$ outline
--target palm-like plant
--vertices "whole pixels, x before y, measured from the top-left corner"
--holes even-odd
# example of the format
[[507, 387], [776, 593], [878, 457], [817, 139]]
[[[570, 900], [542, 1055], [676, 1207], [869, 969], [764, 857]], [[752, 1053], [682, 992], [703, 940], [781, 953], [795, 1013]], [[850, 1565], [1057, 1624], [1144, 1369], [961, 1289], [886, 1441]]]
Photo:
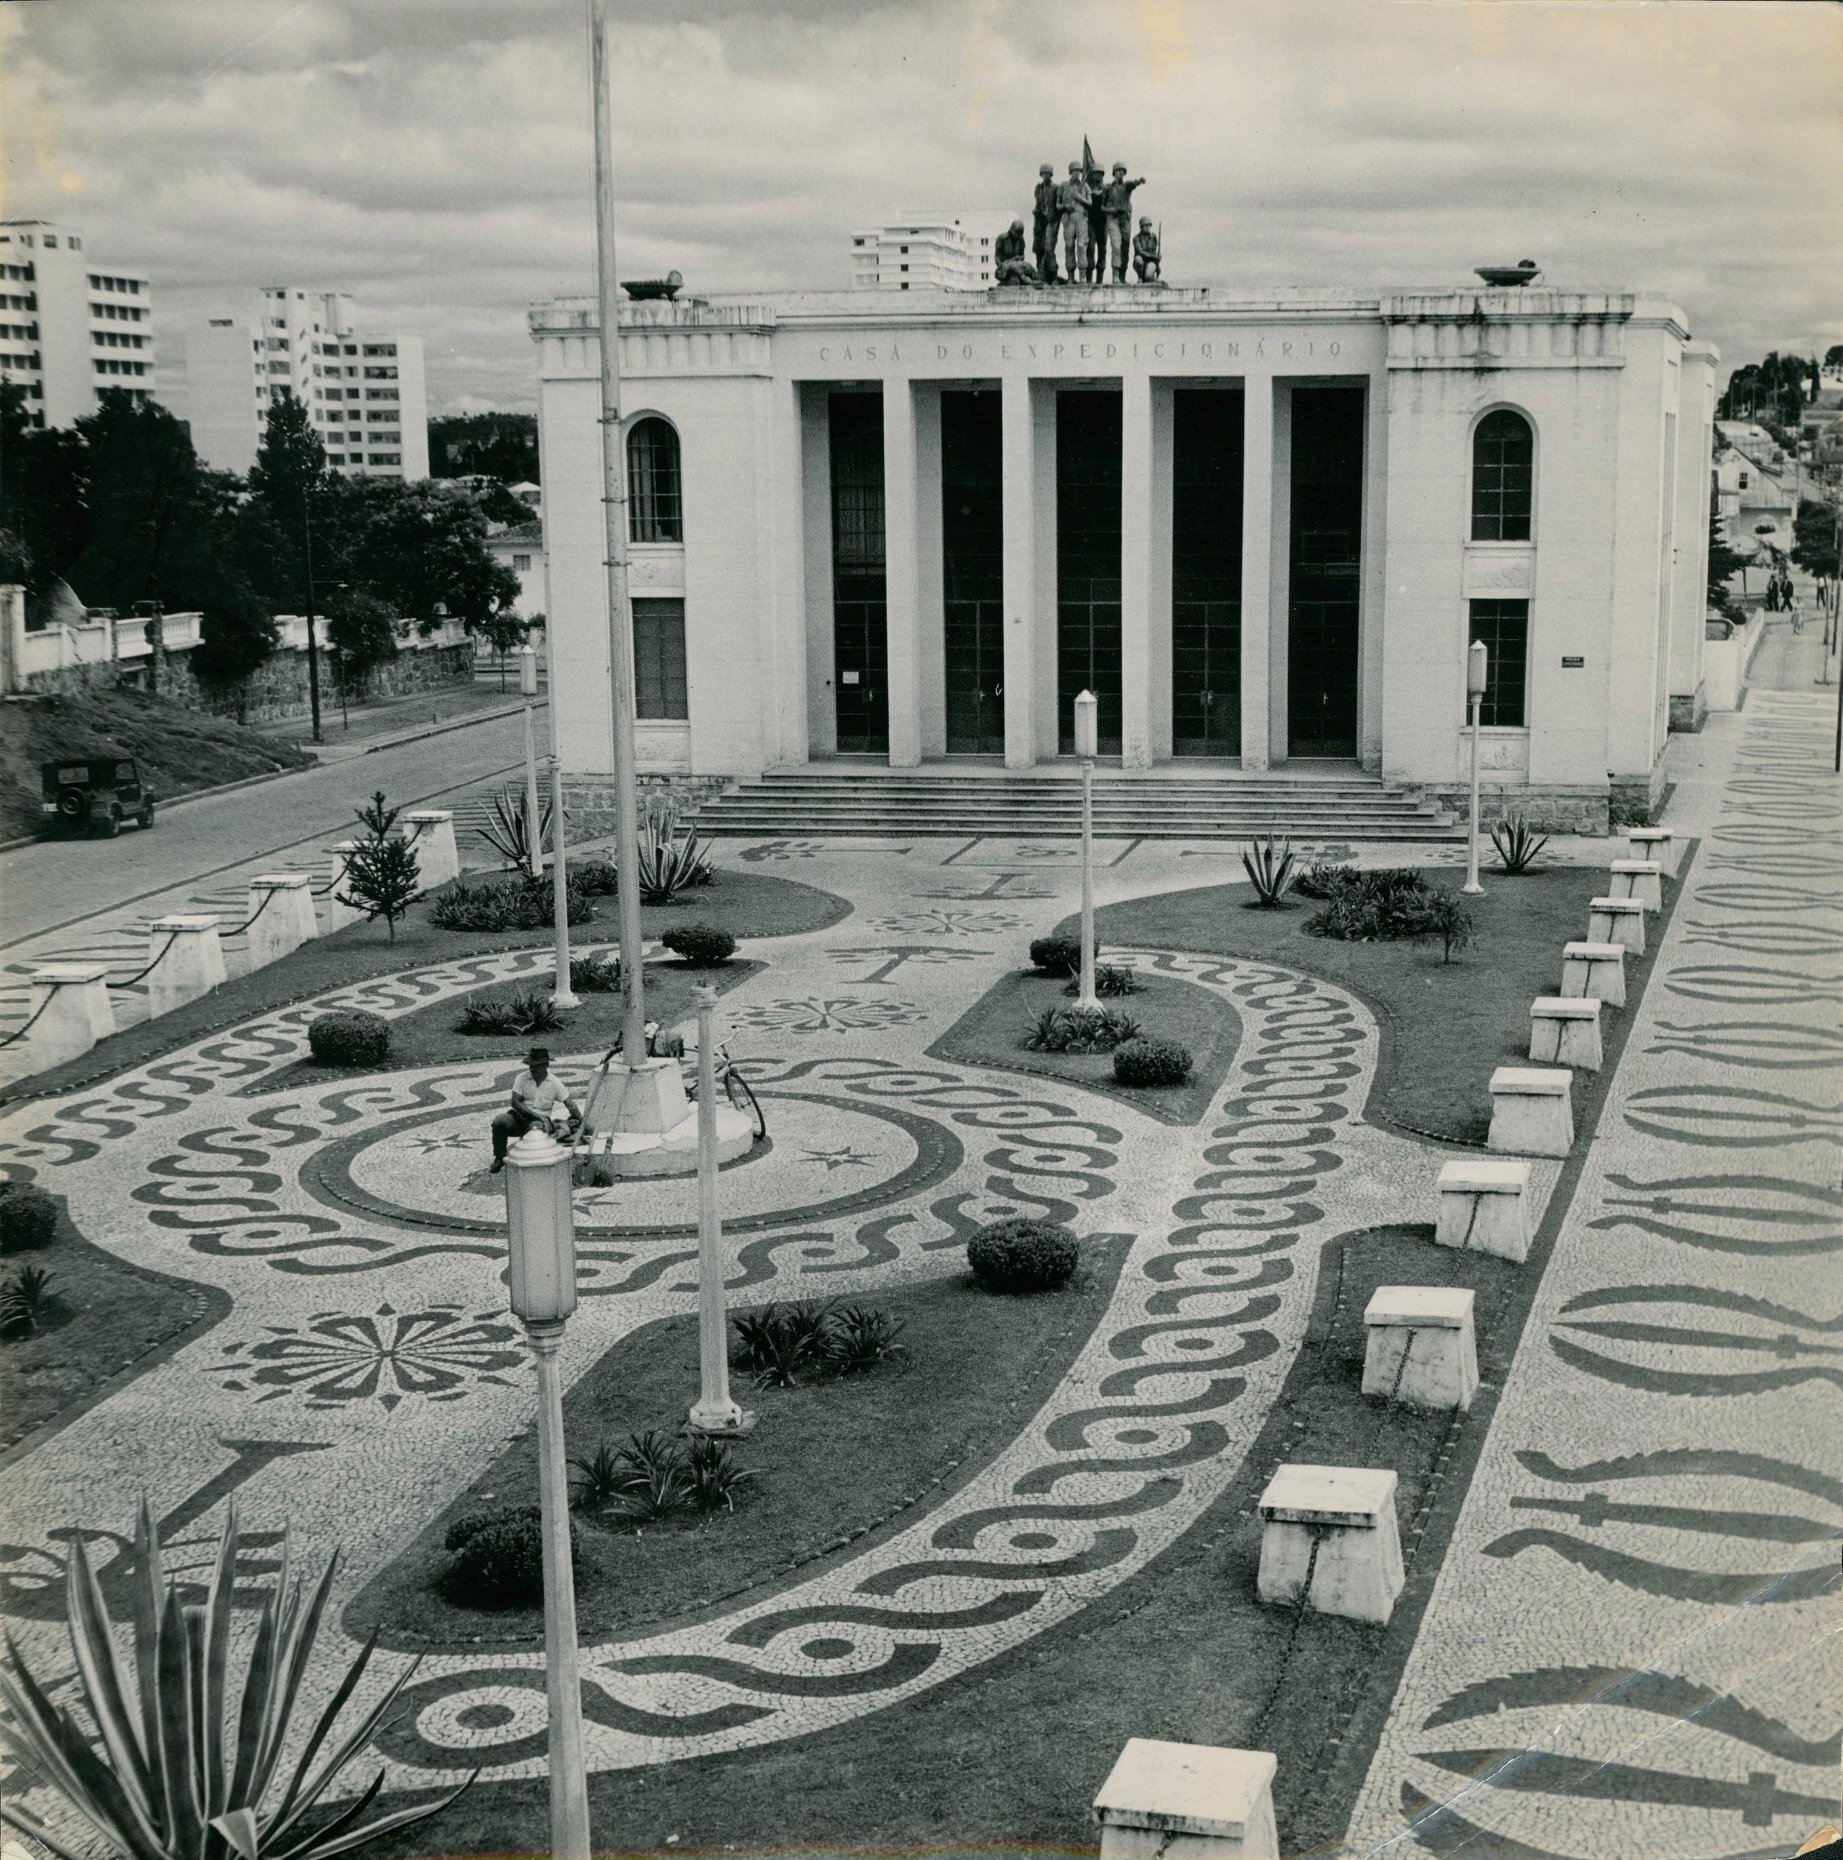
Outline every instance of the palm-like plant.
[[[531, 849], [525, 796], [507, 786], [492, 798], [489, 820], [477, 830], [508, 868], [530, 868]], [[554, 809], [547, 799], [540, 805], [539, 849], [551, 843]]]
[[[419, 1662], [412, 1662], [346, 1737], [328, 1747], [334, 1724], [359, 1684], [375, 1645], [375, 1630], [320, 1714], [278, 1793], [293, 1720], [338, 1561], [336, 1552], [310, 1593], [304, 1576], [291, 1583], [287, 1532], [275, 1585], [265, 1591], [241, 1687], [232, 1682], [230, 1651], [238, 1565], [244, 1546], [231, 1508], [204, 1604], [183, 1602], [180, 1582], [163, 1580], [158, 1539], [144, 1498], [136, 1524], [132, 1620], [133, 1674], [114, 1639], [102, 1593], [79, 1536], [72, 1539], [67, 1584], [68, 1625], [85, 1724], [49, 1700], [8, 1634], [9, 1671], [0, 1672], [0, 1698], [12, 1720], [9, 1735], [28, 1762], [110, 1843], [131, 1860], [322, 1860], [434, 1815], [456, 1799], [478, 1772], [434, 1805], [403, 1808], [358, 1825], [384, 1785], [383, 1770], [357, 1799], [311, 1830], [301, 1825], [332, 1782], [376, 1733]], [[63, 1860], [75, 1857], [37, 1826], [6, 1806], [0, 1820], [30, 1834]]]
[[1524, 875], [1533, 869], [1537, 857], [1548, 842], [1546, 836], [1537, 834], [1522, 816], [1513, 816], [1492, 826], [1491, 839], [1498, 855], [1502, 871], [1507, 875]]
[[681, 890], [711, 883], [712, 871], [710, 855], [693, 832], [676, 839], [649, 828], [641, 835], [638, 851], [638, 868], [642, 903], [671, 904]]
[[1247, 876], [1257, 895], [1258, 906], [1269, 908], [1278, 907], [1292, 885], [1296, 861], [1289, 842], [1277, 843], [1270, 835], [1253, 842], [1242, 851], [1241, 858]]

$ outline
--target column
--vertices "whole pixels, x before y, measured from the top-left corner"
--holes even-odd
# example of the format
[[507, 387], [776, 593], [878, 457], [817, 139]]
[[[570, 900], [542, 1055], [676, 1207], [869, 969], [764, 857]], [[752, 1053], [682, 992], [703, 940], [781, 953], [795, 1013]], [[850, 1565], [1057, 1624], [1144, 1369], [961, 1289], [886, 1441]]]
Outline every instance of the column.
[[795, 761], [836, 755], [835, 641], [830, 452], [830, 401], [824, 383], [797, 388], [799, 472], [794, 482], [800, 486], [802, 582], [800, 610], [804, 621], [806, 700], [806, 738], [793, 752]]
[[885, 549], [889, 758], [891, 767], [915, 767], [921, 762], [920, 638], [918, 490], [914, 394], [906, 379], [885, 382], [883, 401], [885, 480]]
[[1248, 770], [1265, 770], [1270, 764], [1269, 689], [1274, 489], [1273, 383], [1270, 377], [1249, 376], [1244, 397], [1244, 453], [1241, 662], [1242, 766]]
[[1009, 375], [1002, 380], [1003, 573], [1005, 618], [1004, 673], [1005, 758], [1007, 767], [1029, 767], [1037, 760], [1034, 712], [1036, 640], [1039, 624], [1035, 422], [1029, 377]]
[[1152, 384], [1149, 376], [1128, 376], [1122, 380], [1122, 527], [1121, 531], [1122, 625], [1122, 767], [1142, 769], [1151, 765], [1151, 610], [1154, 575], [1152, 548], [1155, 533]]

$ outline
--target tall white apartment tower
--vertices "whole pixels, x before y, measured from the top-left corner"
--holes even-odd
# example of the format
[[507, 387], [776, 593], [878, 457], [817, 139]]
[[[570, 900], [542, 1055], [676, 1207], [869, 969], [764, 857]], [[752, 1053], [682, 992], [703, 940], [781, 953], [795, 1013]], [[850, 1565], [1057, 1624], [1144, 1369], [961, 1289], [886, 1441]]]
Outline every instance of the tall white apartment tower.
[[186, 370], [192, 439], [201, 458], [214, 468], [246, 473], [254, 462], [262, 426], [273, 397], [286, 389], [302, 400], [326, 448], [329, 467], [346, 475], [419, 479], [428, 477], [427, 407], [422, 338], [357, 324], [349, 293], [274, 285], [261, 290], [248, 309], [197, 318], [186, 330]]
[[897, 291], [943, 288], [987, 290], [995, 284], [993, 246], [1013, 216], [997, 209], [958, 212], [921, 211], [880, 227], [854, 232], [851, 236], [852, 288]]
[[151, 288], [147, 274], [103, 265], [85, 251], [82, 233], [52, 222], [26, 219], [0, 221], [0, 374], [26, 389], [28, 417], [34, 426], [66, 427], [96, 410], [101, 390], [118, 387], [140, 400], [149, 397], [153, 368]]

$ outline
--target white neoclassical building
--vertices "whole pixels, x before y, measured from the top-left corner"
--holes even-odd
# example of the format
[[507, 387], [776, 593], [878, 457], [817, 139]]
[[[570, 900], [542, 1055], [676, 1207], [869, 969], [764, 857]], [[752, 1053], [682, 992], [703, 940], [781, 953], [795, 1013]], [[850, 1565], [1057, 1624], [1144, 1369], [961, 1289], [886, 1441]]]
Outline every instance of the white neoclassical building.
[[[713, 776], [875, 758], [904, 769], [960, 757], [1027, 769], [1070, 752], [1072, 697], [1097, 692], [1103, 752], [1123, 768], [1342, 764], [1436, 794], [1457, 790], [1466, 772], [1465, 648], [1476, 637], [1492, 649], [1482, 748], [1488, 778], [1536, 818], [1604, 823], [1609, 795], [1637, 803], [1656, 796], [1667, 730], [1699, 724], [1715, 350], [1692, 340], [1682, 311], [1650, 295], [1524, 287], [1245, 297], [1211, 288], [718, 296], [625, 305], [621, 333], [641, 767]], [[609, 769], [611, 720], [602, 524], [597, 321], [593, 300], [568, 298], [535, 307], [556, 713], [567, 765], [588, 776]]]

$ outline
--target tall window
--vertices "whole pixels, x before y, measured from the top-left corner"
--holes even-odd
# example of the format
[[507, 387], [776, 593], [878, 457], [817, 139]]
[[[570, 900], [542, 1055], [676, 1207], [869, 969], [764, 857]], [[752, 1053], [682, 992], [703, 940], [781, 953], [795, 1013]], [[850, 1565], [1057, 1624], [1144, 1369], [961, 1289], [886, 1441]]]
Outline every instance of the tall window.
[[679, 449], [676, 433], [664, 420], [652, 416], [638, 421], [627, 435], [630, 512], [630, 540], [639, 543], [683, 543], [681, 510]]
[[1480, 719], [1482, 727], [1525, 727], [1526, 705], [1529, 601], [1519, 600], [1471, 600], [1470, 605], [1468, 647], [1471, 641], [1482, 641], [1487, 649], [1487, 687], [1481, 704]]
[[641, 719], [684, 719], [688, 717], [684, 604], [683, 599], [637, 598], [632, 601], [635, 659], [636, 716]]
[[1526, 541], [1530, 539], [1533, 490], [1533, 434], [1528, 421], [1515, 412], [1499, 408], [1480, 422], [1474, 434], [1471, 538], [1477, 541]]

